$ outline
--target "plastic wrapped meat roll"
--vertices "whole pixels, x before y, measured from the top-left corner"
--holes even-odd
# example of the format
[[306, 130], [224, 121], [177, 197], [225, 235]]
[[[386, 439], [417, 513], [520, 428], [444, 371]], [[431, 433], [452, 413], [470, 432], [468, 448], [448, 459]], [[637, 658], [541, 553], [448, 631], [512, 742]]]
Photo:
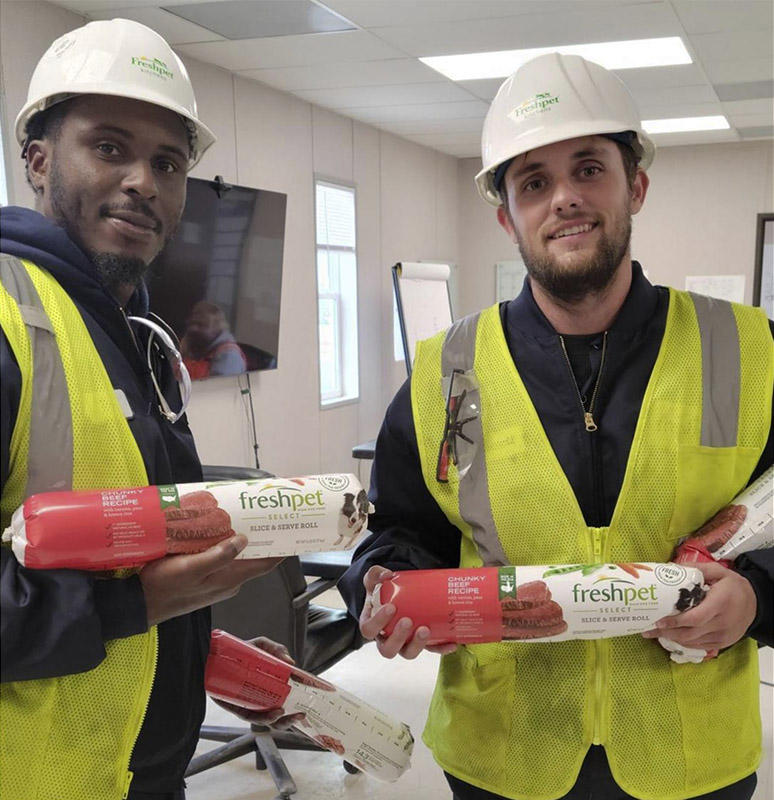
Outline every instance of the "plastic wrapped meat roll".
[[356, 543], [367, 528], [368, 513], [373, 513], [365, 491], [352, 474], [334, 474], [296, 478], [185, 484], [96, 491], [55, 492], [32, 495], [14, 514], [9, 528], [3, 533], [3, 541], [9, 541], [19, 562], [26, 567], [107, 570], [136, 567], [169, 554], [196, 554], [237, 533], [246, 535], [249, 543], [237, 558], [279, 557], [304, 553], [348, 549]]
[[416, 628], [426, 626], [430, 631], [428, 644], [497, 642], [503, 640], [526, 641], [560, 641], [572, 639], [599, 639], [638, 633], [651, 629], [657, 620], [695, 605], [704, 598], [703, 575], [698, 569], [672, 564], [612, 564], [608, 563], [443, 570], [423, 570], [399, 572], [376, 587], [370, 598], [374, 611], [391, 602], [397, 610], [384, 632], [389, 635], [400, 617], [409, 617]]
[[299, 669], [223, 631], [215, 630], [212, 634], [205, 674], [205, 688], [211, 696], [248, 709], [267, 710], [283, 708], [286, 715], [303, 712], [306, 719], [293, 727], [326, 748], [373, 777], [389, 782], [397, 780], [410, 766], [414, 740], [409, 727], [367, 704], [358, 698], [315, 676]]
[[[720, 510], [701, 528], [682, 541], [676, 550], [674, 562], [686, 565], [715, 561], [733, 569], [734, 559], [746, 552], [774, 547], [774, 467], [771, 467], [727, 506]], [[698, 648], [691, 648], [662, 637], [658, 641], [672, 653], [672, 659], [681, 663], [699, 663], [714, 657], [718, 654], [717, 650], [706, 651]]]

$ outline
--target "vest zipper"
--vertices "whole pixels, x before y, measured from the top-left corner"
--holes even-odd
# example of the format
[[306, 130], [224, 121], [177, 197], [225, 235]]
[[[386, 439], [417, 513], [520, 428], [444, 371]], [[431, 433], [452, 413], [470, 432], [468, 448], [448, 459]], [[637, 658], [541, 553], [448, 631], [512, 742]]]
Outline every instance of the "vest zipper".
[[[603, 723], [607, 683], [609, 644], [606, 640], [597, 640], [593, 642], [595, 659], [594, 660], [595, 682], [594, 719], [594, 726], [592, 744], [597, 745], [604, 745], [606, 737]], [[593, 563], [603, 563], [603, 546], [601, 529], [592, 529], [593, 543]]]
[[579, 389], [577, 383], [567, 351], [563, 335], [559, 336], [562, 349], [575, 386], [581, 408], [584, 418], [585, 427], [588, 432], [596, 431], [598, 427], [593, 417], [593, 411], [595, 406], [605, 362], [607, 339], [607, 330], [603, 335], [603, 341], [599, 372], [594, 387], [587, 412]]
[[129, 757], [126, 764], [126, 773], [122, 800], [127, 800], [133, 778], [133, 772], [129, 769], [136, 744], [140, 734], [146, 716], [155, 679], [158, 661], [158, 629], [155, 638], [153, 661], [150, 682], [150, 687], [148, 694], [131, 748], [129, 752]]

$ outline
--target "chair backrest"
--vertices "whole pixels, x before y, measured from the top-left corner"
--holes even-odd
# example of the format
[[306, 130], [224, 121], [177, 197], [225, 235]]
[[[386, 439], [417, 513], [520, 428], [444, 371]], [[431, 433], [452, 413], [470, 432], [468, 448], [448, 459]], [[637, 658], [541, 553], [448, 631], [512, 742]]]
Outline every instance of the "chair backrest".
[[269, 573], [245, 583], [237, 595], [214, 604], [211, 610], [213, 627], [225, 630], [240, 638], [248, 640], [260, 636], [266, 636], [285, 645], [294, 659], [302, 662], [306, 644], [308, 606], [294, 607], [293, 600], [305, 591], [306, 583], [298, 557], [288, 557]]

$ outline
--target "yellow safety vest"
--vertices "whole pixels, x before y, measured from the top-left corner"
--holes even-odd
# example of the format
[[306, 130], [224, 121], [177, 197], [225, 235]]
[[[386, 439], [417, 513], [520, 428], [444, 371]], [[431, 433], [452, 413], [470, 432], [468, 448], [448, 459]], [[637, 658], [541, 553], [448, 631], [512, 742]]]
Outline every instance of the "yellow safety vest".
[[[0, 322], [21, 370], [22, 381], [20, 405], [11, 443], [9, 476], [0, 503], [2, 529], [8, 524], [12, 512], [32, 493], [54, 489], [91, 489], [147, 485], [147, 475], [141, 455], [120, 408], [108, 376], [80, 314], [68, 295], [49, 273], [29, 262], [2, 255], [0, 259]], [[0, 797], [10, 800], [110, 800], [126, 797], [131, 779], [130, 757], [144, 717], [154, 679], [157, 653], [157, 632], [155, 626], [145, 634], [105, 642], [106, 659], [88, 672], [47, 679], [4, 683], [0, 689]]]
[[[460, 567], [505, 564], [527, 565], [590, 562], [669, 561], [678, 539], [696, 529], [744, 488], [763, 450], [770, 426], [774, 349], [766, 318], [760, 310], [672, 291], [662, 345], [645, 393], [618, 501], [609, 527], [588, 527], [511, 357], [496, 306], [456, 323], [450, 330], [419, 345], [412, 377], [412, 407], [423, 473], [427, 487], [450, 521], [462, 531]], [[755, 642], [746, 638], [705, 664], [675, 664], [656, 641], [633, 636], [594, 641], [497, 643], [465, 646], [443, 657], [423, 739], [440, 765], [451, 774], [482, 789], [519, 800], [554, 800], [572, 789], [590, 744], [604, 745], [615, 781], [629, 794], [647, 800], [677, 800], [711, 792], [750, 775], [757, 767], [761, 752], [758, 661]], [[436, 481], [436, 465], [446, 417], [442, 377], [454, 368], [472, 371], [479, 385], [480, 420], [465, 425], [464, 433], [478, 443], [472, 466], [461, 478], [452, 465], [447, 485]]]

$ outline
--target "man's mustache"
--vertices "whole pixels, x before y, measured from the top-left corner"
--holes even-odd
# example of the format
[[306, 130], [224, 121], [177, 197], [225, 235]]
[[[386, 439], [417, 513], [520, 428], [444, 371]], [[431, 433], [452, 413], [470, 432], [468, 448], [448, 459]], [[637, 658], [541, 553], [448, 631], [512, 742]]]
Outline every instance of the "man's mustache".
[[155, 214], [147, 203], [140, 201], [120, 206], [116, 205], [104, 204], [100, 206], [99, 213], [101, 217], [110, 217], [121, 212], [127, 212], [140, 215], [146, 218], [152, 225], [155, 233], [160, 233], [163, 228], [163, 224], [159, 217]]

